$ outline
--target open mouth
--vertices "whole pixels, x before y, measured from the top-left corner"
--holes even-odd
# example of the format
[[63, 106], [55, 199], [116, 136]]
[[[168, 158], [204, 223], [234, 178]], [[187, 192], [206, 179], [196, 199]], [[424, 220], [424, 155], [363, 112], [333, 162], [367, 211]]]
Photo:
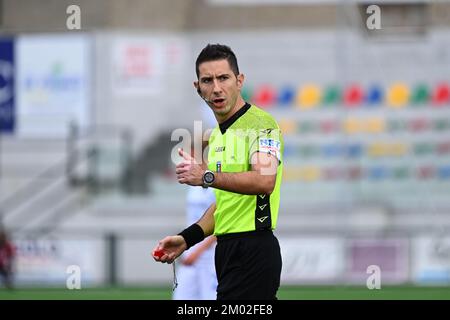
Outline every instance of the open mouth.
[[213, 103], [216, 108], [221, 108], [225, 106], [226, 100], [223, 98], [217, 98], [212, 100]]

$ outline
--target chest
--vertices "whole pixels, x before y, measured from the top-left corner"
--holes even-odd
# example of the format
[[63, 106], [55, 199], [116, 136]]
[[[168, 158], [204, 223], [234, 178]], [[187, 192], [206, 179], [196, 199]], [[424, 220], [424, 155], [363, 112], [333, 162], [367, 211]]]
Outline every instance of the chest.
[[240, 134], [226, 135], [217, 135], [210, 142], [208, 156], [209, 169], [216, 172], [240, 172], [249, 170], [249, 146], [248, 139], [245, 134]]

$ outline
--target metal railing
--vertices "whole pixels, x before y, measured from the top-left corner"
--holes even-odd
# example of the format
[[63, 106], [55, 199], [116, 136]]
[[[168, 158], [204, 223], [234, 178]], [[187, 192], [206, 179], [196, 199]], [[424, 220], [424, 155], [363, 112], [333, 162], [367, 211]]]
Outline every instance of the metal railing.
[[[9, 222], [19, 226], [18, 230], [25, 230], [27, 226], [47, 215], [47, 219], [42, 220], [52, 226], [52, 230], [56, 226], [56, 222], [61, 222], [70, 212], [69, 208], [75, 210], [77, 202], [82, 206], [86, 204], [82, 199], [96, 194], [104, 188], [119, 188], [123, 180], [123, 176], [131, 158], [131, 135], [128, 130], [113, 126], [89, 128], [81, 132], [80, 128], [71, 123], [63, 159], [47, 167], [36, 175], [27, 179], [20, 187], [0, 200], [0, 221]], [[109, 162], [116, 162], [108, 176], [103, 176], [101, 166], [105, 165], [104, 156], [108, 149], [118, 156]], [[110, 140], [115, 140], [116, 144], [111, 144]], [[3, 178], [7, 173], [3, 171]]]

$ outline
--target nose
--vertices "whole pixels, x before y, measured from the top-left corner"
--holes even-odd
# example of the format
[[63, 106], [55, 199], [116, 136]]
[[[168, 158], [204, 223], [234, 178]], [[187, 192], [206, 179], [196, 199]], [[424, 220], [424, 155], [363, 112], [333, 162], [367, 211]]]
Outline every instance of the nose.
[[217, 94], [221, 93], [221, 88], [219, 84], [219, 81], [216, 79], [214, 79], [214, 84], [213, 91], [216, 95]]

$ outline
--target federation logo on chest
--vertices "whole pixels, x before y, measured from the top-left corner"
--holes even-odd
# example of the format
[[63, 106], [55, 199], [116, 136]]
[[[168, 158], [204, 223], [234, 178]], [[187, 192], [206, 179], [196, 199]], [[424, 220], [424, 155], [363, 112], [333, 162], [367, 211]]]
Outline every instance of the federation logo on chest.
[[216, 172], [222, 172], [222, 166], [221, 161], [217, 161], [216, 166]]

